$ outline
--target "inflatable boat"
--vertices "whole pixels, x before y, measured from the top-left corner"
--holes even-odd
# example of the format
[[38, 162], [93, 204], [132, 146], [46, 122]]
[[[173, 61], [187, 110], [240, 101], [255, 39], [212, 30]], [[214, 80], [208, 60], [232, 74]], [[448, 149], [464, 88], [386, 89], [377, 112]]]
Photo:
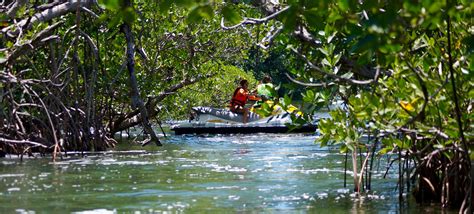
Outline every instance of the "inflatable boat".
[[318, 118], [312, 123], [299, 126], [291, 126], [292, 123], [291, 114], [287, 112], [284, 112], [267, 117], [262, 118], [257, 114], [253, 112], [249, 112], [248, 122], [244, 124], [243, 122], [242, 114], [233, 113], [229, 110], [210, 107], [192, 107], [192, 118], [187, 122], [180, 123], [172, 126], [171, 128], [175, 133], [176, 135], [187, 134], [212, 134], [257, 133], [311, 133], [316, 131]]

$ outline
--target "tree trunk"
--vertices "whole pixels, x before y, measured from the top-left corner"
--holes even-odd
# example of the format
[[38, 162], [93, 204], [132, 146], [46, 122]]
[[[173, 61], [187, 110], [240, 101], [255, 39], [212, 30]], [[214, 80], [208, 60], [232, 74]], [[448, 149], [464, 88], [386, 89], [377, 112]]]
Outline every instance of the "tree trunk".
[[352, 162], [353, 166], [354, 180], [354, 192], [360, 193], [360, 188], [358, 180], [358, 175], [357, 158], [357, 149], [355, 148], [352, 152]]
[[[199, 75], [194, 78], [185, 79], [178, 83], [166, 89], [155, 97], [150, 97], [145, 105], [149, 118], [155, 117], [159, 112], [156, 108], [157, 105], [168, 96], [175, 93], [180, 89], [193, 84], [203, 79], [209, 78], [214, 76], [212, 73], [207, 75]], [[114, 133], [120, 132], [137, 125], [142, 122], [142, 118], [138, 116], [140, 109], [132, 111], [126, 115], [120, 117], [112, 122], [110, 129], [111, 134], [116, 134]]]
[[[140, 97], [138, 86], [135, 73], [135, 62], [134, 58], [135, 54], [135, 46], [133, 37], [130, 25], [126, 22], [122, 24], [121, 29], [124, 34], [126, 38], [127, 45], [127, 49], [126, 53], [127, 57], [127, 68], [129, 72], [130, 85], [131, 89], [132, 108], [138, 108], [142, 119], [142, 123], [145, 133], [149, 134], [151, 138], [151, 141], [155, 142], [157, 146], [162, 146], [162, 145], [156, 134], [152, 128], [148, 118], [148, 113], [143, 102]], [[133, 3], [129, 0], [125, 0], [125, 7], [130, 7]]]

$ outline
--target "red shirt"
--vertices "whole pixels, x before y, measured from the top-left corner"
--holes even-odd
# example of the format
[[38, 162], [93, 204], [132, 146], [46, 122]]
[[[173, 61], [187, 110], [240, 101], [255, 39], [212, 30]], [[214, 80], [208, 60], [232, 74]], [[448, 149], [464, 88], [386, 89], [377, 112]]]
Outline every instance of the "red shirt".
[[238, 87], [234, 92], [234, 94], [231, 100], [231, 103], [230, 103], [232, 107], [237, 106], [239, 106], [244, 107], [248, 99], [249, 91], [241, 87]]

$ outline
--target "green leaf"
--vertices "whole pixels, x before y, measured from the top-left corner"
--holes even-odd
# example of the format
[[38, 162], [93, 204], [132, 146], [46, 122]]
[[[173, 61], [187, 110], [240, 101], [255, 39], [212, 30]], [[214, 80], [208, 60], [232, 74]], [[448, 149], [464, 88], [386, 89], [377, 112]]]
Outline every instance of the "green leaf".
[[391, 147], [385, 147], [381, 149], [378, 153], [379, 155], [383, 155], [388, 153], [388, 152], [392, 151], [393, 148]]
[[350, 0], [339, 0], [338, 3], [339, 8], [343, 11], [347, 11], [349, 8], [350, 10], [349, 1]]
[[323, 65], [325, 65], [330, 67], [333, 65], [325, 58], [324, 58], [321, 63]]
[[191, 8], [191, 7], [195, 5], [196, 2], [193, 0], [175, 0], [175, 4], [179, 7]]
[[322, 138], [318, 141], [320, 145], [320, 147], [326, 147], [328, 145], [328, 141], [327, 138]]
[[331, 43], [331, 42], [336, 35], [337, 33], [337, 31], [336, 31], [330, 35], [327, 39], [327, 43]]
[[120, 15], [123, 13], [121, 12], [119, 13], [118, 14], [118, 15], [111, 16], [111, 20], [107, 23], [107, 25], [109, 29], [113, 29], [117, 27], [118, 25], [122, 24], [122, 16], [124, 15]]
[[353, 73], [352, 72], [348, 72], [344, 74], [340, 77], [350, 79], [353, 75]]
[[196, 23], [201, 21], [204, 19], [210, 19], [213, 15], [213, 9], [208, 5], [199, 5], [201, 6], [194, 7], [189, 14], [187, 18], [187, 22], [190, 23]]
[[7, 23], [6, 23], [9, 18], [6, 14], [7, 13], [3, 13], [1, 14], [0, 15], [0, 24], [2, 24], [1, 27], [5, 27], [7, 26], [3, 26], [9, 24]]
[[[462, 44], [465, 44], [467, 47], [467, 52], [470, 53], [474, 53], [474, 35], [470, 35], [468, 36], [463, 39]], [[474, 64], [473, 62], [472, 64]]]
[[355, 149], [354, 145], [352, 145], [354, 144], [349, 142], [345, 144], [350, 151], [354, 151]]
[[311, 8], [313, 9], [305, 10], [303, 13], [303, 15], [305, 19], [308, 23], [310, 27], [312, 27], [316, 29], [322, 29], [324, 26], [324, 22], [325, 20], [319, 15], [320, 9], [318, 8]]
[[240, 15], [237, 11], [230, 7], [229, 6], [225, 6], [222, 10], [222, 13], [226, 21], [230, 22], [231, 24], [235, 24], [239, 23], [242, 19]]
[[320, 48], [317, 49], [326, 56], [329, 56], [329, 54], [326, 49]]
[[312, 103], [315, 98], [315, 94], [314, 91], [311, 90], [307, 90], [305, 94], [303, 96], [303, 101], [308, 103]]
[[2, 62], [6, 61], [6, 53], [3, 51], [1, 51], [0, 54], [0, 63], [4, 63]]
[[133, 8], [132, 7], [128, 7], [124, 9], [121, 14], [122, 14], [122, 18], [125, 23], [129, 23], [129, 24], [133, 23], [136, 19], [136, 14]]
[[348, 147], [346, 145], [342, 145], [340, 148], [340, 153], [344, 154], [348, 152]]
[[376, 47], [377, 39], [377, 37], [371, 34], [367, 35], [358, 41], [358, 43], [353, 47], [351, 52], [362, 52], [371, 48]]
[[120, 0], [100, 0], [98, 1], [100, 6], [105, 8], [109, 10], [119, 10], [120, 8]]
[[169, 1], [163, 0], [165, 1], [160, 1], [159, 5], [159, 9], [161, 13], [163, 13], [168, 12], [171, 7], [171, 6], [173, 2], [174, 1]]
[[287, 106], [291, 104], [291, 99], [286, 93], [283, 100], [284, 107], [285, 106]]
[[287, 32], [290, 32], [294, 30], [296, 26], [297, 20], [297, 7], [294, 5], [292, 5], [286, 12], [281, 15], [283, 19], [284, 26], [284, 30]]

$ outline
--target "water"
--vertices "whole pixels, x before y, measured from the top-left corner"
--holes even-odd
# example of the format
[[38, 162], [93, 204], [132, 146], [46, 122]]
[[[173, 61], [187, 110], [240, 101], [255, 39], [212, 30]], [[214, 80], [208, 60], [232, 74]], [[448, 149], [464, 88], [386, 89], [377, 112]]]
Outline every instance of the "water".
[[159, 213], [201, 212], [220, 213], [248, 212], [265, 213], [386, 213], [439, 211], [436, 206], [419, 208], [408, 195], [407, 202], [400, 205], [398, 199], [396, 170], [394, 168], [386, 179], [381, 178], [385, 172], [386, 161], [376, 162], [373, 183], [373, 192], [360, 197], [356, 196], [352, 193], [351, 174], [348, 175], [348, 187], [343, 187], [344, 156], [334, 149], [321, 148], [313, 143], [315, 137], [304, 135], [236, 135], [234, 136], [172, 136], [165, 140], [163, 147], [148, 146], [144, 148], [126, 143], [115, 151], [91, 154], [84, 157], [77, 155], [70, 155], [54, 163], [48, 158], [32, 158], [21, 161], [15, 157], [0, 158], [0, 213], [30, 212], [43, 213], [86, 213], [90, 212], [103, 213], [114, 212]]

